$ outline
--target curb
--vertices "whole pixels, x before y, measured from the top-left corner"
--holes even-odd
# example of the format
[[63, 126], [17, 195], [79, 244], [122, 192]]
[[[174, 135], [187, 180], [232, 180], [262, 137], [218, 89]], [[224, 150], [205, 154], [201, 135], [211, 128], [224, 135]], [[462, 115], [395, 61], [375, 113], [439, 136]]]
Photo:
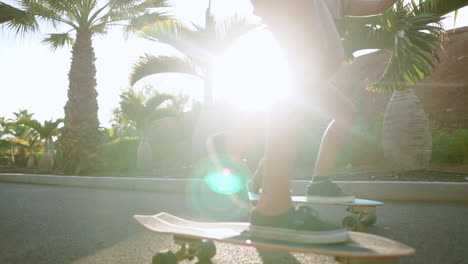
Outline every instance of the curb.
[[[0, 182], [51, 185], [92, 188], [119, 189], [138, 191], [150, 191], [174, 193], [201, 192], [210, 192], [209, 187], [200, 179], [149, 178], [129, 177], [100, 177], [78, 176], [43, 175], [29, 174], [0, 174]], [[359, 198], [383, 201], [415, 201], [448, 202], [457, 202], [468, 203], [468, 183], [440, 182], [407, 182], [385, 181], [338, 181], [337, 183], [343, 190], [353, 194]], [[308, 181], [304, 180], [293, 180], [292, 186], [294, 195], [304, 195]]]

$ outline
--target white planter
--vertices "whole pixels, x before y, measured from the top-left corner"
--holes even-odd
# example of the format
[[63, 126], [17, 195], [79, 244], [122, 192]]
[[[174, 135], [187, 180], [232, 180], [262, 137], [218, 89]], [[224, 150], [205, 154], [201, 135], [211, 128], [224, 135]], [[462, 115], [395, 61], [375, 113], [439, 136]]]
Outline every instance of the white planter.
[[412, 88], [400, 91], [395, 91], [392, 96], [385, 112], [382, 134], [382, 140], [384, 153], [385, 157], [390, 163], [395, 170], [408, 170], [421, 169], [427, 166], [431, 158], [432, 150], [432, 136], [429, 122], [421, 104]]
[[35, 167], [35, 161], [34, 157], [30, 156], [32, 157], [29, 157], [27, 164], [27, 168], [30, 169], [36, 168]]
[[46, 151], [41, 157], [39, 161], [39, 165], [38, 168], [39, 172], [44, 173], [48, 173], [52, 172], [53, 168], [53, 156], [52, 152]]

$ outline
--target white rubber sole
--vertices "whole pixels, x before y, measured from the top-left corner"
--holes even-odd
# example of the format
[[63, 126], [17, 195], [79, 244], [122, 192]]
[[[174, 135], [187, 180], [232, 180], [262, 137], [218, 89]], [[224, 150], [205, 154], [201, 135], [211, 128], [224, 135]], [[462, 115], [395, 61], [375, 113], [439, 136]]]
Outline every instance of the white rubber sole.
[[264, 239], [279, 241], [284, 242], [302, 243], [309, 244], [330, 244], [343, 243], [348, 241], [349, 237], [348, 232], [344, 229], [340, 229], [329, 231], [317, 231], [299, 230], [280, 228], [267, 227], [261, 226], [251, 225], [249, 230], [252, 236]]
[[306, 198], [308, 202], [317, 203], [351, 203], [356, 199], [355, 196], [350, 195], [350, 196], [331, 197], [323, 196], [307, 196]]

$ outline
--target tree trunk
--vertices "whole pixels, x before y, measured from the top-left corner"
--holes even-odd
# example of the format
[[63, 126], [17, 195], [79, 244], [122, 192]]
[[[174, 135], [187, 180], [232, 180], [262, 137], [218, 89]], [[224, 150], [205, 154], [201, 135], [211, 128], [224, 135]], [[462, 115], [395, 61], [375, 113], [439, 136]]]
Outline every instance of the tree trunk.
[[432, 151], [432, 137], [430, 125], [422, 106], [413, 89], [407, 89], [394, 92], [389, 102], [385, 113], [382, 134], [384, 154], [387, 159], [396, 171], [421, 169], [427, 166], [430, 160]]
[[63, 153], [63, 169], [65, 173], [69, 174], [73, 173], [80, 174], [80, 172], [92, 170], [97, 164], [97, 150], [100, 140], [97, 102], [95, 56], [92, 44], [92, 33], [86, 29], [81, 29], [77, 31], [76, 42], [72, 50], [72, 60], [69, 78], [68, 101], [65, 106], [65, 114], [64, 127], [60, 139], [60, 143]]
[[145, 174], [146, 175], [150, 175], [152, 174], [153, 162], [153, 155], [150, 142], [146, 136], [142, 136], [139, 143], [137, 151], [137, 170], [141, 173]]

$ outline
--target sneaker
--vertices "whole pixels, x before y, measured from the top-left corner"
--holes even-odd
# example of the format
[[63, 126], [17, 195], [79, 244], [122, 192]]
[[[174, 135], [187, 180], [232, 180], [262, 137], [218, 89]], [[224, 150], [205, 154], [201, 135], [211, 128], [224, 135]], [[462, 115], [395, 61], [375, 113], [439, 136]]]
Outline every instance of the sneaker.
[[324, 222], [317, 217], [317, 212], [308, 207], [301, 207], [299, 210], [293, 207], [286, 212], [276, 216], [266, 216], [254, 211], [251, 212], [250, 219], [250, 234], [254, 237], [285, 242], [307, 243], [314, 244], [327, 244], [342, 243], [349, 240], [349, 236], [346, 230]]
[[356, 198], [352, 195], [344, 192], [337, 184], [333, 182], [328, 178], [326, 180], [318, 182], [312, 182], [307, 186], [307, 190], [306, 195], [308, 201], [313, 202], [336, 203], [340, 203], [353, 202]]

